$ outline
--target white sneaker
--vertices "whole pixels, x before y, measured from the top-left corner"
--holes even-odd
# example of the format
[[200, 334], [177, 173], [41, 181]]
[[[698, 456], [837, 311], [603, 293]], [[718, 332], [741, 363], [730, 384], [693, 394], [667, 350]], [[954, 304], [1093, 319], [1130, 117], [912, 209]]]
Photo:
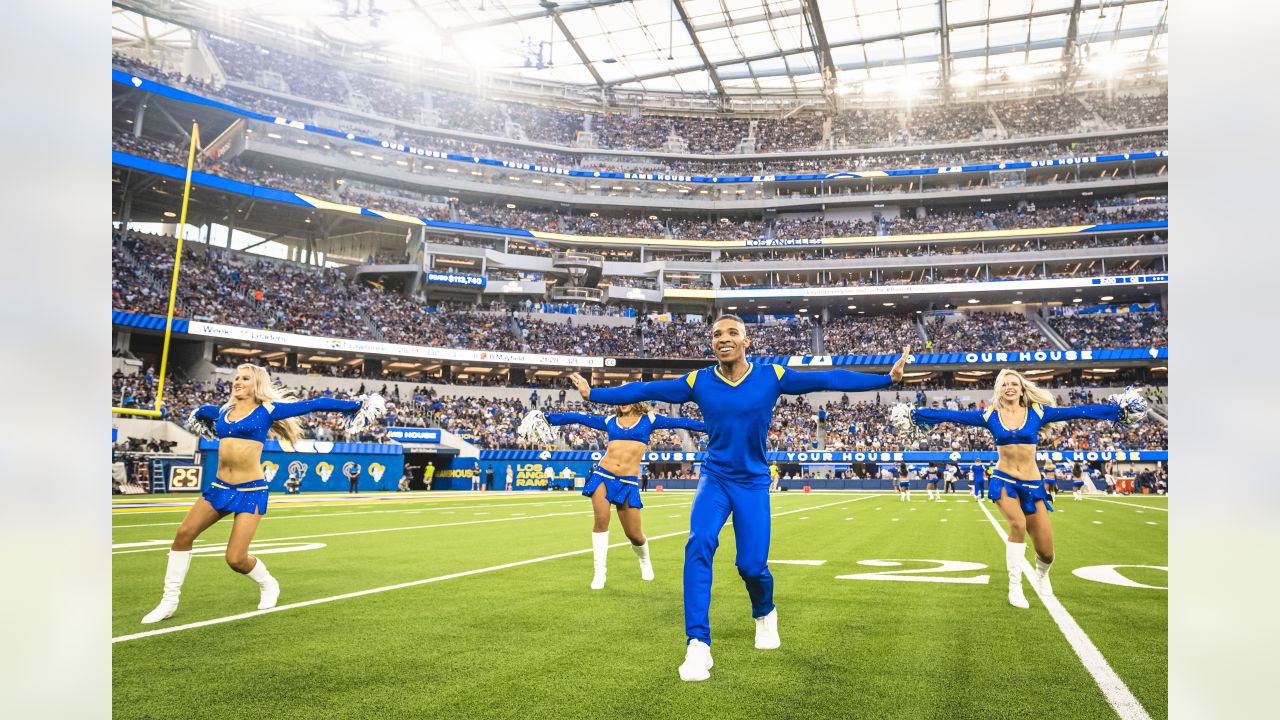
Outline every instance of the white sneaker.
[[650, 558], [643, 558], [639, 560], [642, 580], [646, 581], [650, 581], [654, 580], [654, 573]]
[[273, 577], [269, 577], [266, 582], [261, 585], [260, 602], [258, 606], [259, 611], [276, 607], [280, 593], [280, 586], [277, 580]]
[[756, 629], [755, 640], [755, 648], [764, 650], [780, 648], [780, 638], [778, 630], [778, 613], [776, 607], [764, 617], [755, 618]]
[[679, 668], [680, 679], [686, 682], [697, 682], [704, 681], [710, 678], [710, 669], [714, 666], [709, 645], [695, 639], [688, 641], [685, 660]]
[[606, 573], [602, 571], [596, 571], [593, 576], [590, 586], [591, 590], [600, 590], [604, 588], [606, 583]]
[[175, 601], [170, 602], [163, 599], [158, 606], [146, 615], [141, 621], [142, 624], [152, 624], [161, 621], [170, 617], [176, 612], [179, 604]]

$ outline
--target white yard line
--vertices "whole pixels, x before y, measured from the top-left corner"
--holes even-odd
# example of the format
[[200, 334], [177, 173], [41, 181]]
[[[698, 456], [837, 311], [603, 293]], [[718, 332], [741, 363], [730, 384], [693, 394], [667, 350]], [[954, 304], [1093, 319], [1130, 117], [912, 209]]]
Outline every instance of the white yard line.
[[1168, 508], [1164, 508], [1153, 505], [1138, 504], [1127, 502], [1098, 498], [1093, 498], [1086, 496], [1086, 500], [1093, 502], [1104, 502], [1145, 510], [1154, 510], [1158, 511], [1169, 512]]
[[[377, 510], [325, 513], [315, 513], [303, 515], [270, 515], [271, 521], [310, 518], [323, 518], [373, 514], [398, 514], [450, 510], [507, 507], [530, 507], [552, 505], [562, 505], [582, 502], [577, 500], [569, 500], [556, 502], [491, 504], [467, 506], [448, 506], [391, 510]], [[174, 527], [182, 524], [180, 520], [164, 523], [128, 524], [116, 524], [112, 526], [112, 530], [147, 527]]]
[[[286, 537], [272, 537], [254, 538], [257, 542], [297, 540], [371, 534], [449, 527], [516, 521], [590, 514], [591, 508], [581, 510], [532, 516], [522, 515], [504, 518], [499, 518], [386, 528], [381, 528]], [[167, 547], [151, 547], [144, 549], [121, 550], [111, 554], [116, 555], [167, 550]], [[652, 506], [659, 507], [688, 506], [685, 504]]]
[[[593, 552], [587, 548], [456, 573], [321, 598], [282, 605], [266, 610], [258, 610], [191, 623], [114, 637], [112, 643], [122, 642], [250, 618], [273, 613], [359, 597], [486, 573]], [[851, 500], [845, 499], [830, 503], [772, 514], [776, 517], [853, 502], [870, 497]], [[656, 536], [649, 536], [648, 540], [659, 540], [688, 534], [688, 529]], [[630, 541], [609, 545], [615, 547], [630, 546]]]
[[[304, 510], [313, 510], [317, 508], [348, 508], [369, 506], [388, 507], [423, 504], [440, 505], [444, 507], [458, 507], [448, 504], [452, 501], [482, 502], [489, 506], [498, 501], [515, 499], [522, 496], [528, 496], [528, 500], [509, 504], [531, 506], [563, 502], [568, 500], [548, 500], [544, 494], [536, 496], [531, 492], [515, 492], [508, 494], [492, 495], [487, 498], [477, 493], [464, 496], [455, 495], [441, 496], [419, 494], [404, 496], [368, 497], [339, 502], [316, 497], [287, 496], [276, 492], [271, 497], [272, 509], [277, 511]], [[155, 514], [187, 513], [198, 497], [189, 500], [164, 500], [165, 506], [152, 508], [115, 505], [111, 508], [113, 516], [126, 517]]]
[[[1077, 622], [1055, 596], [1042, 594], [1036, 582], [1030, 582], [1031, 586], [1086, 669], [1093, 678], [1111, 706], [1122, 720], [1150, 720], [1149, 714], [1113, 669]], [[1003, 542], [1008, 534], [983, 503], [978, 505]], [[1033, 580], [1031, 569], [1024, 560], [1023, 573], [1029, 581]]]

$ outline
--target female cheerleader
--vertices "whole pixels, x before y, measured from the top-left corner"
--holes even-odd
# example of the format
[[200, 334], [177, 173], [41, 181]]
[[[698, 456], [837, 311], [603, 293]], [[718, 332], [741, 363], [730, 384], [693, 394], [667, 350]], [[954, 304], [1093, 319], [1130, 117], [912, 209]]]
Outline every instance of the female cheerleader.
[[[1048, 514], [1052, 509], [1035, 457], [1036, 446], [1044, 426], [1054, 422], [1085, 418], [1131, 423], [1141, 420], [1146, 411], [1145, 400], [1137, 388], [1128, 388], [1122, 395], [1110, 397], [1109, 404], [1053, 408], [1054, 396], [1010, 369], [1002, 369], [996, 379], [995, 394], [987, 410], [960, 411], [921, 408], [910, 411], [910, 421], [920, 426], [948, 422], [987, 428], [994, 438], [999, 458], [989, 486], [989, 496], [997, 505], [1009, 526], [1006, 554], [1009, 582], [1008, 601], [1017, 608], [1029, 608], [1023, 592], [1021, 579], [1026, 547], [1025, 536], [1030, 532], [1037, 555], [1035, 581], [1044, 594], [1053, 594], [1048, 575], [1054, 559], [1051, 524]], [[907, 414], [898, 412], [895, 421]]]
[[1078, 501], [1082, 500], [1082, 495], [1084, 484], [1082, 467], [1078, 461], [1073, 464], [1072, 471], [1072, 490], [1074, 500]]
[[910, 488], [912, 477], [915, 471], [909, 471], [905, 462], [900, 462], [898, 469], [898, 476], [897, 487], [900, 497], [900, 502], [910, 500]]
[[618, 406], [614, 417], [572, 413], [550, 413], [541, 418], [541, 412], [535, 410], [522, 425], [528, 434], [539, 434], [527, 428], [544, 422], [552, 426], [578, 424], [608, 433], [608, 441], [605, 454], [589, 477], [582, 491], [583, 495], [591, 498], [594, 514], [592, 541], [594, 573], [590, 587], [594, 590], [602, 590], [606, 582], [606, 564], [610, 518], [609, 505], [614, 505], [625, 534], [639, 560], [642, 579], [648, 581], [654, 578], [647, 541], [641, 529], [639, 479], [640, 464], [654, 430], [682, 428], [697, 432], [707, 432], [701, 420], [665, 417], [652, 412], [646, 402]]
[[940, 499], [940, 494], [938, 491], [939, 468], [935, 465], [931, 464], [924, 470], [926, 477], [926, 490], [929, 500], [934, 501]]
[[169, 553], [162, 598], [158, 606], [141, 620], [146, 625], [171, 617], [178, 607], [181, 588], [190, 564], [193, 541], [205, 530], [227, 515], [234, 513], [233, 525], [224, 556], [230, 568], [256, 581], [261, 590], [259, 610], [276, 606], [281, 588], [260, 559], [247, 552], [261, 518], [266, 512], [268, 499], [267, 482], [262, 476], [261, 455], [269, 430], [288, 443], [296, 441], [300, 430], [295, 417], [316, 411], [335, 411], [354, 415], [347, 428], [355, 432], [386, 413], [383, 399], [376, 394], [359, 401], [323, 397], [304, 401], [280, 402], [289, 398], [273, 387], [266, 369], [248, 363], [237, 366], [229, 402], [222, 406], [204, 405], [192, 413], [185, 426], [194, 433], [219, 442], [217, 478], [203, 492], [180, 525]]
[[1058, 472], [1056, 467], [1051, 460], [1046, 460], [1043, 469], [1042, 474], [1046, 483], [1046, 490], [1049, 496], [1048, 501], [1052, 502], [1056, 501], [1056, 496], [1060, 491], [1058, 487]]

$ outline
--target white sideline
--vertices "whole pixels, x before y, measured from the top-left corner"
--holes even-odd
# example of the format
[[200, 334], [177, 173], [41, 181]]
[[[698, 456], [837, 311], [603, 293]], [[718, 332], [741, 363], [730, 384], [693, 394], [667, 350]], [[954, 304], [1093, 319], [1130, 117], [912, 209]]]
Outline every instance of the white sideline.
[[1086, 496], [1086, 500], [1093, 502], [1104, 502], [1145, 510], [1149, 509], [1158, 511], [1169, 512], [1168, 508], [1163, 508], [1153, 505], [1144, 505], [1106, 499], [1100, 498], [1093, 498]]
[[[297, 608], [305, 607], [448, 580], [593, 552], [588, 548], [473, 570], [348, 593], [340, 595], [292, 603], [265, 610], [257, 610], [239, 614], [120, 636], [112, 638], [112, 644], [234, 621]], [[873, 496], [863, 498], [845, 499], [830, 503], [772, 514], [776, 517], [869, 499]], [[688, 534], [688, 529], [662, 535], [647, 537], [651, 541]], [[630, 541], [612, 544], [608, 547], [620, 547], [630, 545]]]
[[[272, 537], [254, 538], [257, 542], [298, 540], [391, 532], [496, 523], [503, 522], [589, 514], [592, 510], [588, 509], [557, 513], [552, 513], [534, 516], [521, 515], [508, 517], [410, 526], [349, 531], [285, 537]], [[143, 549], [121, 550], [112, 554], [130, 554], [144, 552], [154, 552], [169, 549], [165, 547], [150, 547]], [[683, 507], [688, 505], [681, 503], [679, 504], [655, 505], [645, 507]]]
[[[445, 510], [462, 510], [498, 507], [531, 507], [547, 505], [560, 505], [581, 502], [576, 500], [534, 503], [512, 503], [497, 505], [483, 505], [461, 506], [444, 505], [435, 507], [354, 511], [349, 512], [317, 513], [302, 515], [272, 515], [271, 521], [294, 519], [342, 517], [346, 516], [374, 514], [399, 514], [440, 511]], [[112, 524], [112, 530], [133, 528], [152, 527], [177, 526], [183, 521], [180, 520], [162, 523], [127, 524]]]
[[[1122, 720], [1150, 720], [1149, 714], [1109, 664], [1081, 627], [1056, 597], [1043, 595], [1033, 579], [1031, 569], [1023, 558], [1023, 572], [1036, 594], [1058, 626], [1060, 630], [1097, 684], [1111, 706]], [[987, 508], [985, 503], [979, 503], [979, 507], [986, 516], [1003, 542], [1008, 534]]]

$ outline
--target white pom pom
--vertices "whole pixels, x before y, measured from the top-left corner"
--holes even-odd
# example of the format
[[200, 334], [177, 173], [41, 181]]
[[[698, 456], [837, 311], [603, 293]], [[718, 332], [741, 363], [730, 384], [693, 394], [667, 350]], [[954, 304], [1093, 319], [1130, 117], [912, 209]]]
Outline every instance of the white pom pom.
[[547, 421], [542, 412], [534, 409], [523, 418], [518, 429], [518, 436], [526, 442], [541, 445], [555, 445], [557, 438], [556, 431]]
[[188, 417], [184, 424], [185, 428], [192, 433], [207, 440], [218, 440], [213, 422], [197, 416], [196, 412], [192, 412]]
[[1146, 418], [1148, 408], [1146, 397], [1138, 386], [1128, 386], [1122, 393], [1110, 396], [1108, 401], [1119, 406], [1123, 412], [1119, 423], [1123, 425], [1134, 425]]
[[911, 416], [912, 410], [912, 406], [906, 403], [897, 403], [891, 407], [889, 414], [889, 418], [894, 427], [903, 432], [914, 431], [916, 428]]
[[348, 417], [345, 425], [347, 433], [359, 433], [386, 416], [386, 408], [385, 401], [377, 392], [358, 398], [362, 405], [354, 414]]

